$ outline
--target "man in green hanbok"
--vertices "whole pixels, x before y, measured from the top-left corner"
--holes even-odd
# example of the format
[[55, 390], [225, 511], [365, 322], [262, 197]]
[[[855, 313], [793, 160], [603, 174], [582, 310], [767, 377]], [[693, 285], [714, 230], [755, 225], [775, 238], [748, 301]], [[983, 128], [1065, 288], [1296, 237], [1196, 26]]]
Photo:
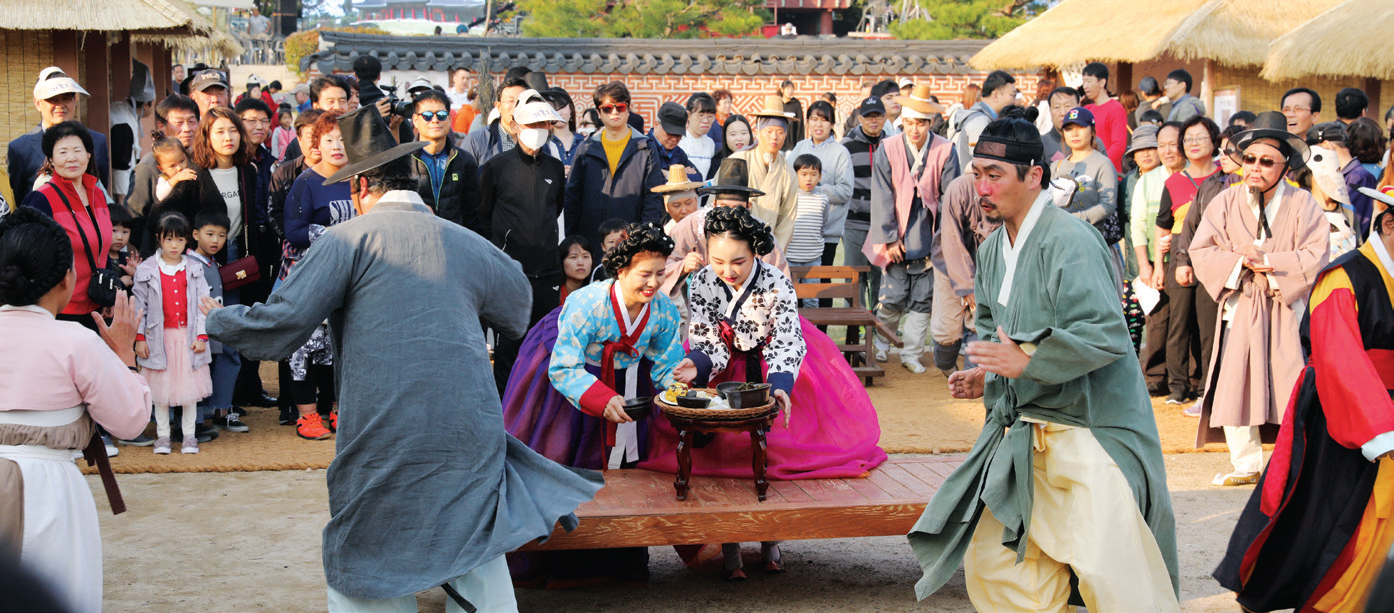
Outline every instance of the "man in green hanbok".
[[971, 171], [987, 217], [1004, 223], [979, 248], [975, 285], [978, 341], [967, 346], [976, 368], [954, 373], [948, 383], [955, 398], [985, 398], [988, 419], [966, 462], [948, 478], [908, 536], [925, 573], [915, 589], [921, 600], [941, 588], [963, 562], [970, 601], [982, 611], [1064, 611], [1071, 604], [1084, 604], [1092, 611], [1177, 611], [1179, 591], [1174, 523], [1156, 424], [1118, 299], [1118, 284], [1103, 237], [1093, 228], [1053, 205], [1040, 135], [1026, 115], [1017, 110], [987, 126], [974, 149]]

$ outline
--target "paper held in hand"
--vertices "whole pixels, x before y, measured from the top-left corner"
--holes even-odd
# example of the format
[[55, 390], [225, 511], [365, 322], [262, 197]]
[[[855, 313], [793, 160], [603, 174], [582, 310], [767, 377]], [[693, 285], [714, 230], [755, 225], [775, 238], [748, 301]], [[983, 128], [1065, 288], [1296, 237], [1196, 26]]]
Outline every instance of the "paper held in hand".
[[1146, 314], [1151, 314], [1161, 300], [1161, 293], [1148, 285], [1139, 277], [1133, 281], [1132, 288], [1142, 310]]

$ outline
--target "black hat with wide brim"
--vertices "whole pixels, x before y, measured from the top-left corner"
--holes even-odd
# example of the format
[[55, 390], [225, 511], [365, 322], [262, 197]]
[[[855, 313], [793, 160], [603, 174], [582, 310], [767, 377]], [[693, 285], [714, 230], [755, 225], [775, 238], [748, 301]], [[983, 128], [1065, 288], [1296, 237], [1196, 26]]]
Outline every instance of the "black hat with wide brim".
[[337, 119], [349, 163], [324, 181], [323, 185], [330, 185], [378, 167], [408, 155], [425, 147], [428, 142], [420, 141], [398, 144], [391, 134], [389, 127], [378, 112], [375, 105], [366, 105]]
[[1302, 136], [1290, 133], [1287, 129], [1287, 119], [1281, 112], [1269, 111], [1259, 114], [1249, 128], [1237, 134], [1230, 141], [1236, 153], [1230, 157], [1238, 164], [1242, 166], [1242, 153], [1249, 145], [1258, 140], [1268, 139], [1275, 140], [1287, 146], [1288, 164], [1289, 168], [1295, 170], [1303, 168], [1310, 156], [1310, 149]]
[[700, 195], [728, 193], [739, 193], [749, 197], [766, 195], [763, 191], [749, 187], [748, 182], [748, 169], [746, 160], [737, 158], [725, 158], [721, 163], [711, 186], [698, 189]]

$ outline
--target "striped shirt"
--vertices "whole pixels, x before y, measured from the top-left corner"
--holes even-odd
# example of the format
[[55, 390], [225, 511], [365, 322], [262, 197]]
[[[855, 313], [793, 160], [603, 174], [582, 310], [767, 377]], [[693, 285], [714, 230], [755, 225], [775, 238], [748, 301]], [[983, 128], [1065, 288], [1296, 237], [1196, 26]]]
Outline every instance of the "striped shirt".
[[822, 230], [828, 206], [828, 199], [824, 194], [800, 191], [797, 197], [797, 205], [793, 233], [785, 253], [786, 258], [791, 262], [801, 263], [821, 260], [824, 247], [823, 234]]

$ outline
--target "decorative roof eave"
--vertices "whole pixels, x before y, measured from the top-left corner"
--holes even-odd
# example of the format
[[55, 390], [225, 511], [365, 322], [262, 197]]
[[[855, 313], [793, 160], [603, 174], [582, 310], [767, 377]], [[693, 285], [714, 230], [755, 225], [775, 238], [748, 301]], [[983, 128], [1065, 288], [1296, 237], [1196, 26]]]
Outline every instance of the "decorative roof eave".
[[817, 74], [860, 75], [962, 74], [979, 72], [968, 65], [968, 59], [992, 41], [982, 40], [938, 41], [871, 41], [855, 39], [804, 39], [790, 40], [734, 39], [661, 40], [641, 39], [563, 39], [393, 36], [321, 31], [322, 50], [307, 57], [301, 64], [323, 73], [351, 71], [353, 60], [362, 55], [372, 55], [382, 61], [384, 70], [443, 71], [460, 65], [477, 71], [482, 53], [491, 53], [489, 68], [496, 71], [521, 66], [550, 73], [569, 73], [773, 75]]
[[1394, 55], [1386, 45], [1369, 43], [1384, 38], [1394, 25], [1394, 0], [1350, 0], [1316, 17], [1274, 41], [1270, 46], [1265, 67], [1259, 76], [1274, 81], [1305, 78], [1312, 76], [1351, 76], [1381, 79], [1394, 79]]

